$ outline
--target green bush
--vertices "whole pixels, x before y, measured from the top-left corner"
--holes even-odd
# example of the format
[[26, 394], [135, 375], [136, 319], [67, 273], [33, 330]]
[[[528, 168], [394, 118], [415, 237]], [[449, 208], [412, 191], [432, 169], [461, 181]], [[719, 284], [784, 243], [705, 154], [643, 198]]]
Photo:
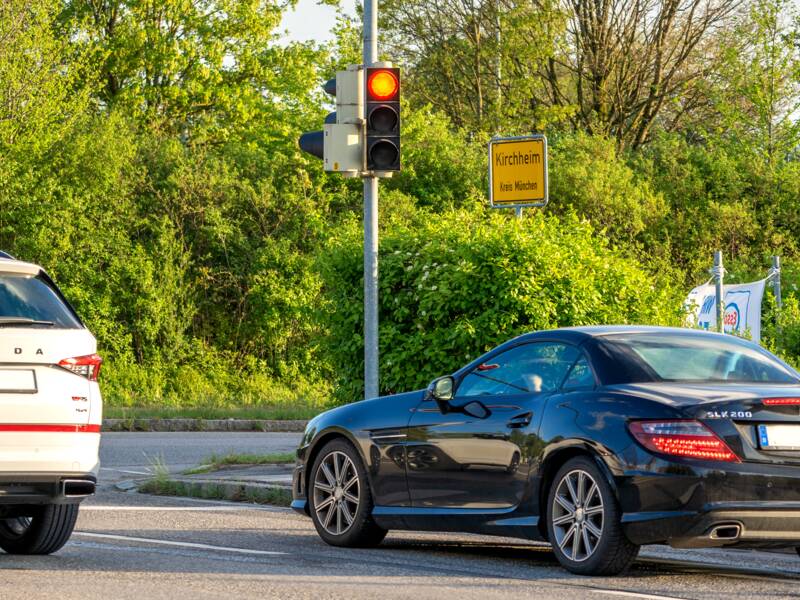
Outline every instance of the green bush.
[[[495, 345], [521, 333], [563, 326], [618, 323], [679, 324], [683, 290], [676, 290], [663, 276], [652, 274], [609, 248], [604, 238], [596, 236], [588, 223], [570, 215], [561, 220], [535, 213], [522, 220], [477, 207], [438, 214], [419, 212], [414, 219], [386, 219], [380, 247], [381, 392], [394, 392], [422, 387], [433, 377], [451, 372]], [[322, 346], [339, 381], [335, 394], [339, 402], [361, 398], [363, 381], [361, 229], [355, 222], [339, 230], [319, 259], [326, 302], [320, 316], [327, 328], [327, 342]]]
[[417, 110], [404, 112], [402, 143], [402, 170], [384, 184], [385, 189], [398, 190], [415, 198], [418, 205], [439, 211], [460, 206], [475, 198], [484, 198], [487, 189], [486, 146], [483, 142], [469, 141], [466, 132], [453, 129], [447, 117], [427, 106]]
[[777, 309], [775, 298], [772, 294], [765, 294], [762, 310], [762, 337], [761, 344], [766, 348], [776, 354], [796, 368], [800, 368], [800, 300], [794, 292], [784, 293], [781, 310]]
[[663, 197], [652, 188], [647, 179], [629, 165], [624, 156], [619, 155], [614, 140], [580, 133], [556, 138], [551, 145], [549, 162], [551, 174], [550, 179], [550, 194], [552, 203], [547, 210], [563, 213], [573, 210], [583, 217], [590, 220], [597, 230], [604, 230], [615, 244], [629, 245], [633, 241], [642, 241], [647, 230], [662, 221], [667, 213], [667, 205]]
[[108, 415], [116, 417], [178, 416], [205, 418], [224, 418], [237, 416], [243, 418], [307, 418], [330, 406], [331, 387], [324, 382], [299, 375], [279, 381], [261, 365], [240, 366], [235, 358], [210, 350], [196, 353], [194, 362], [182, 364], [168, 361], [143, 363], [114, 360], [104, 365], [101, 375], [103, 393]]

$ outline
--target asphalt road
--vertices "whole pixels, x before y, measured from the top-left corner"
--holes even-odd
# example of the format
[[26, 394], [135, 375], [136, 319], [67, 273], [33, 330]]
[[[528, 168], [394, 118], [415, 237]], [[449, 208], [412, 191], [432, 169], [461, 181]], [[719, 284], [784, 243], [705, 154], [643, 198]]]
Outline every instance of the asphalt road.
[[[627, 575], [615, 578], [580, 578], [560, 569], [547, 545], [481, 536], [392, 532], [377, 550], [334, 549], [320, 541], [309, 519], [284, 509], [185, 499], [160, 498], [121, 492], [107, 482], [96, 496], [83, 504], [76, 534], [61, 552], [51, 557], [14, 557], [0, 554], [0, 592], [2, 599], [126, 599], [297, 598], [474, 598], [481, 599], [527, 597], [548, 599], [609, 598], [800, 598], [800, 558], [789, 554], [712, 550], [687, 552], [649, 546]], [[187, 460], [207, 450], [205, 443], [193, 443], [191, 433], [181, 443], [167, 443], [164, 449], [177, 448], [175, 456]], [[130, 446], [130, 439], [107, 437], [103, 452], [130, 462], [128, 452], [115, 446]], [[149, 448], [158, 446], [153, 437], [141, 443]], [[179, 448], [186, 442], [196, 450], [197, 454]], [[286, 443], [276, 438], [270, 445]]]
[[3, 599], [107, 599], [314, 598], [472, 598], [483, 599], [521, 597], [574, 600], [578, 598], [797, 598], [800, 581], [800, 558], [782, 554], [744, 553], [703, 551], [691, 562], [674, 561], [665, 550], [647, 550], [628, 575], [617, 578], [579, 578], [559, 569], [551, 552], [544, 546], [511, 540], [473, 536], [392, 532], [377, 550], [353, 550], [328, 547], [319, 540], [309, 520], [286, 510], [191, 500], [160, 498], [105, 490], [83, 505], [76, 534], [61, 552], [51, 557], [14, 557], [0, 554], [0, 578]]
[[101, 440], [101, 479], [115, 479], [137, 477], [148, 474], [156, 462], [162, 463], [172, 471], [181, 471], [200, 464], [212, 454], [260, 454], [295, 451], [302, 435], [298, 433], [222, 432], [197, 433], [193, 432], [163, 433], [137, 432], [133, 433], [103, 433]]

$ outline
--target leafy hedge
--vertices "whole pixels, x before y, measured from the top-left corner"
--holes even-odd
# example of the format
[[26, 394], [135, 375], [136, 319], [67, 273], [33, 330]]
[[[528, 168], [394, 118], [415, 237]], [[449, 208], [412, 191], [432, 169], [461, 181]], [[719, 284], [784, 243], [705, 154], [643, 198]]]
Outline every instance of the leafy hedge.
[[[596, 236], [588, 223], [568, 214], [563, 220], [534, 213], [522, 220], [476, 207], [438, 214], [420, 212], [412, 219], [389, 219], [381, 235], [380, 260], [381, 391], [393, 392], [422, 387], [432, 378], [452, 371], [497, 344], [521, 333], [556, 327], [589, 324], [632, 323], [679, 324], [682, 290], [676, 290], [661, 276], [653, 274], [609, 248], [604, 238]], [[327, 327], [327, 342], [323, 348], [338, 379], [337, 398], [349, 402], [361, 396], [363, 383], [362, 300], [362, 258], [361, 231], [357, 221], [345, 227], [331, 240], [320, 259], [326, 301], [321, 316]]]

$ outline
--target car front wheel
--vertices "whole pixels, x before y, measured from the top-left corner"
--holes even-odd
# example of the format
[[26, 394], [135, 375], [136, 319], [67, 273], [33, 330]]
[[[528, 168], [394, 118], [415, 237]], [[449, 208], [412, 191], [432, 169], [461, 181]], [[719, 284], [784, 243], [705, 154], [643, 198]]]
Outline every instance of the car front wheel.
[[557, 473], [549, 492], [547, 518], [549, 539], [558, 560], [570, 572], [586, 575], [616, 575], [628, 568], [638, 554], [639, 547], [628, 540], [622, 531], [620, 510], [612, 489], [594, 461], [587, 457], [577, 457], [568, 461]]
[[72, 533], [77, 519], [79, 508], [77, 504], [52, 504], [36, 508], [31, 517], [21, 517], [5, 519], [0, 519], [0, 548], [10, 554], [39, 555], [45, 555], [53, 553], [59, 550], [66, 544]]
[[323, 447], [314, 462], [309, 481], [309, 499], [311, 515], [316, 529], [322, 539], [329, 544], [336, 546], [355, 547], [368, 547], [378, 545], [388, 532], [375, 524], [371, 515], [374, 504], [367, 478], [367, 474], [361, 459], [354, 447], [344, 439], [338, 439], [330, 442]]

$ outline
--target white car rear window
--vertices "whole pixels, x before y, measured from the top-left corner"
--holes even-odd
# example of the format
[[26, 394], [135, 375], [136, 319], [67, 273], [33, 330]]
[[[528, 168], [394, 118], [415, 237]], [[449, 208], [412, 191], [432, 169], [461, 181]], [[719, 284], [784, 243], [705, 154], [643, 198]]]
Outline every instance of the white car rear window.
[[72, 329], [82, 328], [81, 324], [69, 307], [65, 304], [60, 295], [49, 283], [39, 276], [16, 274], [0, 273], [0, 327], [16, 326], [49, 327]]

